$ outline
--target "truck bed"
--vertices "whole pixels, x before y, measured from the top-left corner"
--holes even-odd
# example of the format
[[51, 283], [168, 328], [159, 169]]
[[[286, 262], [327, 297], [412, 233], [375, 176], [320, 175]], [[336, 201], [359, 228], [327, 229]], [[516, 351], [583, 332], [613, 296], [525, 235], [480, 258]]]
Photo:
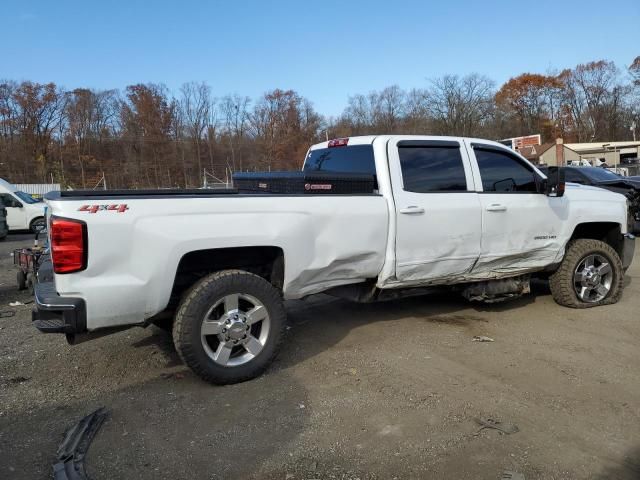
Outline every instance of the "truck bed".
[[384, 263], [388, 234], [389, 217], [386, 199], [379, 194], [239, 194], [232, 190], [198, 190], [131, 190], [55, 192], [47, 195], [48, 214], [68, 219], [78, 219], [86, 224], [88, 247], [87, 269], [70, 275], [55, 274], [56, 291], [60, 294], [84, 299], [87, 304], [88, 329], [139, 323], [167, 307], [182, 257], [192, 252], [232, 248], [278, 248], [285, 258], [283, 293], [285, 298], [299, 298], [337, 286], [377, 277]]

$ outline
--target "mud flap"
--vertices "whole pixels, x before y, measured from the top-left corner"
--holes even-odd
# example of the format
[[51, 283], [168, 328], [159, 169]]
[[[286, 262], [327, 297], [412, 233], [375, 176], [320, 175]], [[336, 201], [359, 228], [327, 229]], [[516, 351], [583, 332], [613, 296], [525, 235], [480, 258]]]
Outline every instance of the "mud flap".
[[58, 448], [56, 456], [58, 461], [53, 466], [53, 474], [54, 480], [89, 480], [85, 471], [84, 460], [89, 447], [95, 435], [108, 415], [105, 408], [101, 407], [92, 413], [81, 419], [78, 423], [68, 430], [63, 441]]

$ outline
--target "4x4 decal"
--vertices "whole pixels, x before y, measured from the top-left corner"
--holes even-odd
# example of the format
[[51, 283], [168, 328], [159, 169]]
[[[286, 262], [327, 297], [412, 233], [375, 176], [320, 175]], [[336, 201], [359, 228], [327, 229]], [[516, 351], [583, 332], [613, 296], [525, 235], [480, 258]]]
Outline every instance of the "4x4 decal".
[[100, 211], [115, 211], [119, 213], [123, 213], [130, 209], [126, 204], [112, 204], [108, 205], [83, 205], [77, 210], [80, 211], [92, 213], [96, 213]]

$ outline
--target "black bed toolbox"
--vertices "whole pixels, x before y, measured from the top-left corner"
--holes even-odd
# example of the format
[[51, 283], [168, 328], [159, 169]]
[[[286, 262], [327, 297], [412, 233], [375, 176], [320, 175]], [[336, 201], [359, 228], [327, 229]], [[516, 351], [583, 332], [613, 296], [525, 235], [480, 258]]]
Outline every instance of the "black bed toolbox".
[[241, 193], [305, 194], [373, 194], [376, 187], [375, 176], [370, 174], [366, 174], [331, 172], [287, 171], [285, 172], [266, 172], [234, 173], [233, 178], [234, 187]]

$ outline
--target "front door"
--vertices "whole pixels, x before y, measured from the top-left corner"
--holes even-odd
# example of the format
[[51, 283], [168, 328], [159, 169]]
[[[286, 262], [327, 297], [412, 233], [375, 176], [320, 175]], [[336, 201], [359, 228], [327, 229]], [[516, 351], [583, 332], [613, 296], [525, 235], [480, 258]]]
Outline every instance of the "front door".
[[398, 281], [409, 284], [432, 283], [445, 283], [471, 270], [480, 253], [481, 219], [480, 202], [474, 187], [471, 165], [463, 145], [458, 141], [428, 137], [423, 140], [412, 138], [392, 140], [388, 146], [391, 178], [396, 209], [396, 277]]
[[486, 275], [523, 272], [530, 269], [538, 269], [553, 263], [562, 246], [559, 242], [563, 220], [566, 216], [566, 199], [562, 197], [549, 197], [540, 191], [541, 178], [528, 163], [515, 154], [499, 147], [488, 144], [468, 142], [468, 149], [475, 158], [482, 185], [479, 195], [482, 209], [482, 237], [480, 257], [474, 269], [475, 274]]

